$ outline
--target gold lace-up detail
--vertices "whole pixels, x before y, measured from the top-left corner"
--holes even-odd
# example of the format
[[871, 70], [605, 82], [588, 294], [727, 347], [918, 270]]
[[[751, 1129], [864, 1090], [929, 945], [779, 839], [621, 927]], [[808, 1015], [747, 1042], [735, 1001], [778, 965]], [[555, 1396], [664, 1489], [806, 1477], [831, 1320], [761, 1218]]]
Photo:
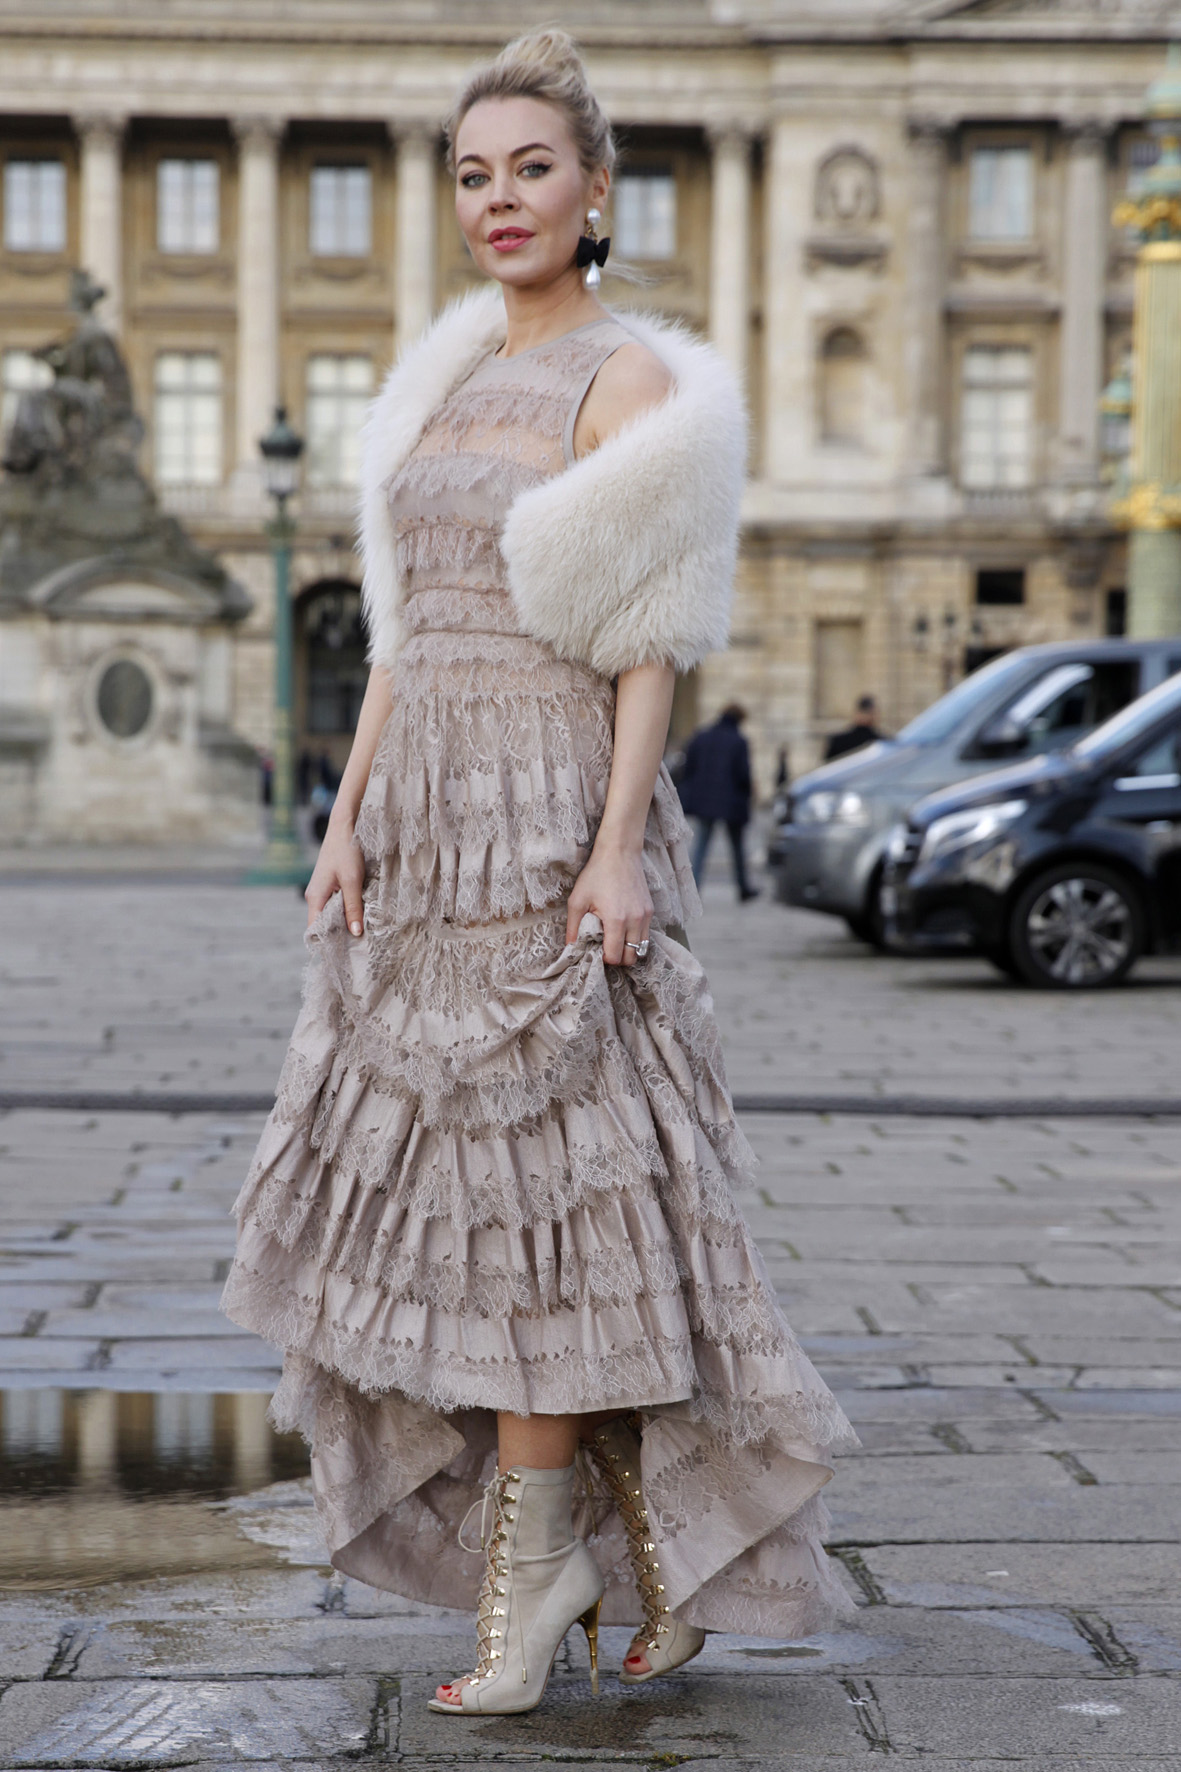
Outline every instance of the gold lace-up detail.
[[[509, 1609], [502, 1603], [507, 1597], [512, 1577], [511, 1556], [506, 1526], [511, 1525], [517, 1516], [508, 1511], [520, 1498], [510, 1491], [510, 1485], [521, 1481], [517, 1472], [511, 1470], [497, 1475], [486, 1485], [482, 1499], [472, 1505], [460, 1526], [458, 1538], [462, 1548], [473, 1554], [486, 1554], [486, 1566], [477, 1606], [477, 1663], [474, 1673], [466, 1679], [473, 1686], [499, 1672], [496, 1664], [504, 1659], [502, 1646]], [[476, 1506], [482, 1511], [479, 1547], [466, 1544], [462, 1534]], [[522, 1680], [528, 1680], [522, 1634]]]
[[633, 1572], [644, 1613], [643, 1634], [646, 1648], [653, 1651], [659, 1648], [661, 1636], [669, 1632], [669, 1608], [663, 1601], [664, 1591], [646, 1507], [643, 1500], [638, 1460], [620, 1453], [601, 1429], [591, 1440], [591, 1450], [607, 1482], [626, 1533]]

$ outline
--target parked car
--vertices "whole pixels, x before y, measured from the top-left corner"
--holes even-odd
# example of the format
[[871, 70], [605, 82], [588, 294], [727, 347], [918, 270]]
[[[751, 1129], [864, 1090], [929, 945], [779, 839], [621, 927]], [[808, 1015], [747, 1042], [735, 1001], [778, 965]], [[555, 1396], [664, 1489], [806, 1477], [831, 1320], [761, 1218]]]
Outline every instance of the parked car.
[[889, 934], [906, 942], [956, 923], [1001, 969], [1036, 986], [1072, 989], [1116, 984], [1143, 954], [1181, 941], [1181, 680], [1179, 675], [1158, 686], [1064, 753], [1041, 757], [923, 799], [891, 841], [883, 895]]
[[888, 836], [921, 797], [1008, 762], [1066, 748], [1145, 692], [1181, 669], [1181, 640], [1162, 641], [1101, 641], [1036, 645], [1004, 654], [969, 676], [897, 735], [804, 775], [776, 803], [768, 857], [780, 901], [842, 917], [858, 938], [886, 944], [881, 889]]

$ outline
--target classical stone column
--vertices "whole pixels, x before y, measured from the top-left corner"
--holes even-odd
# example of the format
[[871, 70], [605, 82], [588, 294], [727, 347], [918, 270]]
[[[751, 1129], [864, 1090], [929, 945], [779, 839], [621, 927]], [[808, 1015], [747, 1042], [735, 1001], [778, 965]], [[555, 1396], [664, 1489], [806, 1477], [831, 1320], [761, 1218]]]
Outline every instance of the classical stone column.
[[750, 315], [750, 272], [751, 132], [740, 124], [712, 127], [709, 132], [713, 156], [709, 317], [711, 339], [743, 382], [747, 374]]
[[784, 483], [805, 471], [811, 440], [810, 374], [808, 321], [803, 282], [803, 257], [809, 222], [814, 156], [813, 138], [794, 116], [779, 116], [770, 123], [764, 181], [765, 207], [763, 390], [764, 433], [761, 474], [770, 481]]
[[943, 359], [945, 346], [943, 307], [946, 278], [946, 247], [944, 217], [949, 127], [940, 120], [913, 117], [909, 123], [911, 174], [907, 233], [905, 365], [909, 418], [907, 473], [914, 476], [933, 476], [945, 472]]
[[107, 291], [102, 317], [107, 328], [118, 336], [122, 327], [122, 207], [121, 150], [126, 118], [120, 115], [85, 113], [73, 120], [81, 145], [80, 213], [80, 263]]
[[437, 129], [429, 124], [392, 125], [397, 147], [397, 195], [395, 253], [395, 347], [401, 351], [419, 335], [432, 318], [435, 300]]
[[257, 480], [260, 472], [259, 440], [270, 427], [279, 395], [279, 292], [278, 191], [279, 146], [283, 124], [270, 118], [236, 118], [233, 125], [239, 148], [238, 209], [238, 292], [236, 402], [236, 479], [248, 482]]
[[1059, 479], [1078, 486], [1098, 482], [1098, 406], [1102, 388], [1103, 350], [1103, 317], [1107, 253], [1106, 246], [1107, 226], [1105, 191], [1106, 142], [1102, 128], [1092, 123], [1067, 130], [1061, 285], [1059, 432]]

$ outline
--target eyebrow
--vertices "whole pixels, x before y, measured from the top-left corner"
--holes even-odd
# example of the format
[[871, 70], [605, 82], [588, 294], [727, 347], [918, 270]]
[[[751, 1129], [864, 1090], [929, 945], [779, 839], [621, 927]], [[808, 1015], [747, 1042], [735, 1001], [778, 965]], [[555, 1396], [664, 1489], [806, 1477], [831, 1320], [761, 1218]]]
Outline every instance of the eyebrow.
[[[532, 142], [514, 150], [510, 157], [514, 159], [525, 153], [539, 149], [551, 154], [556, 152], [544, 142]], [[461, 165], [467, 160], [478, 160], [487, 163], [481, 155], [470, 153], [461, 157], [457, 165]]]

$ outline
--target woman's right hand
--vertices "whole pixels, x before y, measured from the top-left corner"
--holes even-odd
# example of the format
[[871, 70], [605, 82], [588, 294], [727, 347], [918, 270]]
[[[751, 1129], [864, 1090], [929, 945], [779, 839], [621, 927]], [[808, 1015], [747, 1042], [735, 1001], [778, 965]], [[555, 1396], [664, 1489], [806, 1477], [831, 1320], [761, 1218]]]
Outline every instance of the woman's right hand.
[[364, 927], [362, 894], [365, 877], [364, 857], [356, 839], [351, 821], [337, 824], [330, 820], [313, 873], [304, 894], [308, 907], [309, 927], [337, 891], [342, 894], [347, 926], [354, 936], [362, 935]]

